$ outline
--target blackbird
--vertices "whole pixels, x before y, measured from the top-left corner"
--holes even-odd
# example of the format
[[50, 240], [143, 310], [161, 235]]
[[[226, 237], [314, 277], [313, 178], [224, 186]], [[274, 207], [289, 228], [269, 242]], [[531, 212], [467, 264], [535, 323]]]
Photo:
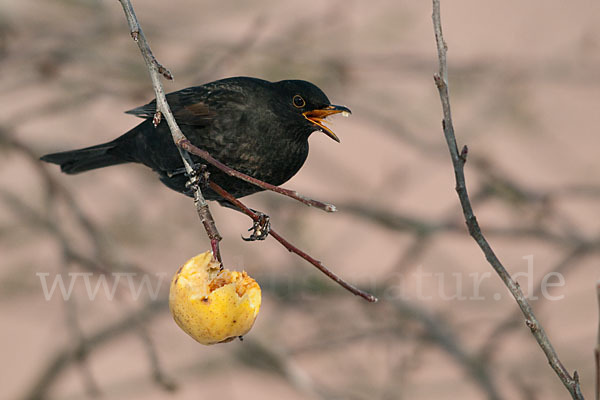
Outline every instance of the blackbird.
[[[315, 84], [300, 80], [286, 80], [274, 82], [248, 77], [233, 77], [212, 82], [167, 94], [167, 99], [175, 118], [183, 132], [192, 144], [208, 152], [219, 161], [236, 170], [274, 185], [281, 185], [297, 173], [307, 158], [309, 148], [308, 139], [312, 132], [321, 131], [337, 142], [338, 138], [323, 122], [327, 116], [339, 113], [347, 115], [351, 112], [348, 108], [331, 104], [327, 96]], [[188, 179], [178, 150], [172, 139], [167, 123], [163, 120], [156, 127], [152, 124], [157, 105], [154, 101], [126, 112], [145, 119], [140, 124], [113, 141], [86, 148], [44, 155], [41, 160], [60, 165], [62, 171], [68, 174], [75, 174], [93, 169], [131, 162], [144, 164], [157, 172], [161, 181], [170, 188], [189, 196], [194, 195], [186, 185]], [[226, 174], [211, 165], [207, 165], [209, 178], [237, 198], [261, 191], [261, 188]], [[217, 194], [208, 187], [202, 191], [207, 200], [221, 200]], [[195, 164], [207, 164], [200, 158], [192, 155]]]

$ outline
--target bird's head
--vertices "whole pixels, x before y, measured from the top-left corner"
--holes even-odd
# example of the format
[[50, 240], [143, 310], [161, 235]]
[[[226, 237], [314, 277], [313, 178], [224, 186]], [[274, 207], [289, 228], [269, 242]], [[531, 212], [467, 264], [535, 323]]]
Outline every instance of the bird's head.
[[340, 142], [340, 140], [331, 129], [324, 125], [325, 120], [328, 116], [340, 113], [345, 116], [351, 115], [351, 110], [344, 106], [332, 105], [324, 92], [315, 85], [309, 82], [301, 80], [286, 80], [273, 83], [279, 95], [279, 99], [290, 112], [302, 117], [306, 123], [308, 129], [313, 131], [317, 130], [323, 132], [335, 141]]

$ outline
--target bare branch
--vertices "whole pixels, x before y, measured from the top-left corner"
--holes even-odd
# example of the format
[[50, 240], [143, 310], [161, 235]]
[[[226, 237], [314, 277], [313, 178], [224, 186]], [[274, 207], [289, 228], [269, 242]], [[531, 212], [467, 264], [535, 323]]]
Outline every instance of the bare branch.
[[329, 212], [334, 212], [338, 210], [334, 205], [309, 198], [300, 194], [296, 191], [273, 185], [250, 176], [235, 170], [229, 167], [212, 157], [208, 152], [193, 145], [189, 140], [184, 138], [183, 140], [176, 142], [179, 147], [191, 153], [200, 157], [212, 165], [229, 175], [235, 177], [259, 187], [263, 189], [268, 190], [287, 196], [307, 205]]
[[[132, 4], [129, 0], [119, 0], [125, 13], [133, 40], [137, 43], [150, 74], [155, 94], [157, 107], [154, 122], [156, 126], [164, 116], [169, 127], [174, 141], [177, 144], [188, 176], [195, 177], [194, 163], [189, 155], [179, 143], [188, 141], [176, 122], [166, 98], [165, 93], [160, 78], [161, 75], [168, 79], [173, 79], [172, 74], [157, 61], [152, 52], [135, 14]], [[207, 203], [202, 194], [199, 183], [193, 186], [194, 192], [194, 201], [198, 214], [210, 240], [213, 253], [216, 258], [221, 262], [221, 257], [219, 247], [219, 243], [221, 238]]]
[[[374, 296], [351, 285], [338, 276], [319, 261], [309, 255], [296, 247], [271, 228], [268, 233], [285, 247], [288, 251], [293, 252], [313, 265], [330, 278], [341, 286], [355, 295], [359, 296], [370, 302], [376, 302], [378, 299]], [[233, 196], [218, 185], [213, 182], [210, 182], [211, 189], [228, 201], [232, 203], [237, 208], [256, 222], [260, 220], [260, 215], [250, 209]]]
[[525, 321], [539, 345], [544, 352], [550, 364], [569, 392], [573, 399], [584, 399], [581, 391], [577, 371], [571, 376], [560, 360], [542, 326], [537, 319], [519, 286], [511, 277], [497, 257], [482, 233], [475, 216], [469, 199], [464, 176], [464, 166], [466, 159], [466, 154], [464, 150], [459, 153], [452, 121], [448, 88], [448, 76], [446, 55], [447, 47], [443, 38], [440, 11], [440, 0], [433, 0], [433, 13], [432, 17], [437, 47], [439, 66], [439, 72], [433, 76], [439, 92], [444, 116], [442, 125], [446, 141], [451, 157], [455, 173], [456, 189], [469, 232], [483, 252], [487, 260], [505, 284], [517, 302], [525, 317]]

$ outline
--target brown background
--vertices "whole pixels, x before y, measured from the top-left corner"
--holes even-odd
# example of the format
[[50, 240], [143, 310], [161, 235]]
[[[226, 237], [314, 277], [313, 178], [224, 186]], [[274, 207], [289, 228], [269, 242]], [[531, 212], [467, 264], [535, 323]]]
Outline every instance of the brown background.
[[[0, 130], [3, 139], [0, 154], [0, 397], [20, 399], [40, 384], [47, 396], [58, 399], [87, 398], [94, 386], [108, 399], [190, 398], [259, 399], [445, 399], [466, 398], [544, 399], [568, 397], [519, 318], [500, 335], [490, 339], [493, 332], [516, 312], [516, 306], [494, 275], [482, 281], [479, 300], [444, 299], [457, 292], [457, 278], [464, 296], [473, 297], [472, 280], [492, 270], [465, 231], [455, 193], [453, 175], [440, 127], [441, 111], [432, 75], [437, 69], [429, 1], [137, 1], [137, 13], [157, 57], [175, 73], [176, 81], [164, 83], [168, 92], [226, 76], [247, 75], [268, 79], [303, 78], [318, 84], [334, 102], [351, 107], [352, 118], [335, 118], [334, 130], [343, 141], [339, 145], [320, 134], [312, 135], [310, 157], [301, 172], [284, 186], [338, 205], [340, 212], [329, 215], [267, 192], [245, 199], [251, 207], [268, 212], [279, 231], [350, 281], [377, 292], [382, 300], [373, 306], [343, 291], [271, 239], [261, 243], [244, 243], [239, 238], [251, 224], [246, 217], [214, 205], [212, 209], [221, 232], [225, 263], [247, 269], [264, 287], [263, 309], [246, 341], [204, 348], [180, 331], [163, 307], [141, 323], [145, 330], [129, 327], [88, 350], [82, 362], [69, 362], [60, 370], [50, 364], [58, 354], [71, 354], [81, 338], [89, 338], [144, 306], [148, 296], [135, 300], [123, 284], [115, 300], [89, 300], [80, 281], [69, 303], [56, 296], [46, 303], [37, 273], [86, 272], [85, 265], [63, 263], [56, 228], [76, 250], [95, 259], [94, 248], [60, 195], [48, 196], [38, 168], [14, 146], [15, 139], [37, 155], [111, 140], [138, 122], [122, 112], [152, 99], [152, 90], [140, 56], [130, 37], [117, 1], [25, 0], [0, 3]], [[488, 2], [460, 0], [443, 3], [443, 25], [449, 48], [450, 88], [457, 138], [471, 150], [465, 170], [479, 221], [510, 272], [527, 272], [527, 256], [532, 256], [535, 287], [548, 271], [559, 269], [566, 284], [549, 292], [562, 301], [539, 300], [532, 303], [568, 370], [578, 369], [586, 395], [592, 397], [597, 316], [594, 283], [598, 280], [600, 170], [598, 128], [600, 124], [600, 4], [593, 0]], [[66, 188], [99, 231], [106, 248], [99, 264], [113, 273], [133, 264], [149, 273], [173, 273], [186, 259], [209, 248], [191, 200], [163, 187], [150, 170], [130, 164], [71, 177], [60, 174], [55, 166], [44, 166]], [[157, 355], [161, 372], [178, 386], [173, 395], [154, 379], [148, 354]], [[49, 369], [59, 373], [44, 383], [39, 380]], [[419, 296], [417, 272], [424, 288]]]

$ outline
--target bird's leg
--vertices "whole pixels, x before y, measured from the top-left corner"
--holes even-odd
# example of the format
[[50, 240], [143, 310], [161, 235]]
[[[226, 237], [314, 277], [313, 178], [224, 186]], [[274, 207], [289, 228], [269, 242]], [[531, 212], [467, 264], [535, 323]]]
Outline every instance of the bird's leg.
[[249, 241], [264, 240], [269, 235], [270, 229], [270, 217], [263, 213], [255, 210], [251, 210], [256, 214], [258, 214], [258, 219], [255, 220], [252, 227], [247, 230], [253, 233], [248, 237], [241, 237], [245, 241]]

